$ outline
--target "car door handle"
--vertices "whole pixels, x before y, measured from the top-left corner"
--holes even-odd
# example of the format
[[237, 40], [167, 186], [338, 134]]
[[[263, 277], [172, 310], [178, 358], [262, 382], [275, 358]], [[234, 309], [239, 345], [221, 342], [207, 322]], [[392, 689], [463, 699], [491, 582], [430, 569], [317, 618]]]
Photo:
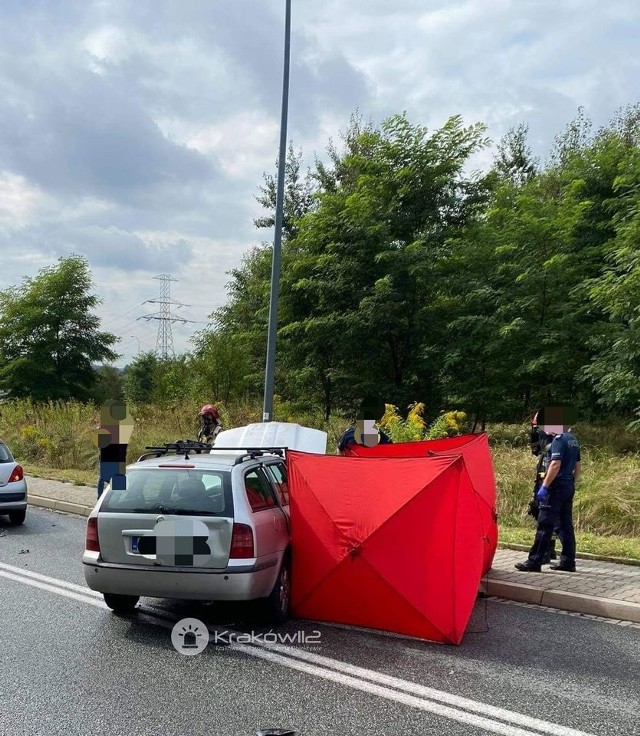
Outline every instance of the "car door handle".
[[281, 529], [280, 520], [278, 516], [279, 515], [274, 515], [273, 518], [275, 528], [278, 533]]

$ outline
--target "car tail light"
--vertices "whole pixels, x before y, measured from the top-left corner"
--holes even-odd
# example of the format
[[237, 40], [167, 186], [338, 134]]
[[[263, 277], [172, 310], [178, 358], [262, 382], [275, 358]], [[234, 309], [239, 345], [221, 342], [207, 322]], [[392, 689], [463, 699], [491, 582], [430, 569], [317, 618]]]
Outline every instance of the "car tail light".
[[20, 465], [16, 465], [9, 479], [8, 483], [20, 481], [24, 479], [24, 474], [23, 469]]
[[230, 558], [239, 559], [246, 559], [254, 557], [254, 545], [253, 532], [250, 526], [242, 524], [234, 524], [233, 529], [231, 545]]
[[88, 519], [86, 534], [86, 542], [85, 546], [87, 551], [100, 552], [99, 537], [98, 538], [97, 517], [92, 517]]

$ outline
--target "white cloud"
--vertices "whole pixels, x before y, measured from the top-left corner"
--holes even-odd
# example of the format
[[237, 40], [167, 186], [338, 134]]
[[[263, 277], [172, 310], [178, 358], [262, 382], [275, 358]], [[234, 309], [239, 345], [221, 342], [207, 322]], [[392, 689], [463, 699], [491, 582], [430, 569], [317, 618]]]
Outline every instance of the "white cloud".
[[187, 142], [188, 146], [202, 153], [214, 153], [226, 173], [231, 177], [258, 180], [262, 171], [271, 169], [274, 162], [274, 152], [277, 148], [279, 137], [279, 126], [275, 120], [267, 117], [261, 111], [247, 110], [230, 117], [220, 124], [197, 131]]
[[30, 186], [24, 177], [5, 171], [0, 173], [0, 226], [12, 229], [24, 227], [34, 216], [45, 198], [43, 193], [35, 187]]
[[132, 45], [128, 38], [127, 34], [123, 29], [112, 26], [106, 26], [99, 29], [88, 34], [82, 44], [85, 50], [96, 60], [100, 62], [108, 62], [114, 64], [121, 62], [131, 54], [132, 50]]

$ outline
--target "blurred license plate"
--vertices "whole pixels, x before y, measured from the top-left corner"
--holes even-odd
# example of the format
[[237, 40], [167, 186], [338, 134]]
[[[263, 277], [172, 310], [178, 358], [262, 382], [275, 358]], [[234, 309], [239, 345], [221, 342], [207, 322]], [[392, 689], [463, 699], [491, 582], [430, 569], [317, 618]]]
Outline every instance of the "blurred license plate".
[[138, 552], [139, 537], [132, 537], [131, 540], [131, 546], [132, 552]]

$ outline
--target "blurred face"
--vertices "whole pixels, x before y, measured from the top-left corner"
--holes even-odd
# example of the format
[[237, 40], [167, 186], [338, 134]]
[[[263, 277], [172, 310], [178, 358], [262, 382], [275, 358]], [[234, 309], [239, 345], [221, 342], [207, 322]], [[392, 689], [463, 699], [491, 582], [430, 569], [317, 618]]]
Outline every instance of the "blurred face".
[[374, 423], [384, 416], [385, 407], [384, 402], [374, 397], [367, 397], [361, 404], [360, 410], [357, 416], [355, 434], [355, 441], [370, 448], [376, 446], [380, 441], [380, 434]]
[[[134, 421], [125, 403], [120, 401], [111, 400], [104, 403], [101, 412], [101, 430], [110, 434], [110, 441], [106, 444], [128, 444], [133, 433], [134, 427]], [[101, 447], [106, 445], [100, 444]]]
[[533, 419], [532, 426], [530, 443], [533, 454], [538, 455], [542, 448], [551, 440], [553, 436], [568, 431], [571, 426], [575, 423], [576, 417], [575, 409], [571, 407], [545, 407], [539, 411]]

